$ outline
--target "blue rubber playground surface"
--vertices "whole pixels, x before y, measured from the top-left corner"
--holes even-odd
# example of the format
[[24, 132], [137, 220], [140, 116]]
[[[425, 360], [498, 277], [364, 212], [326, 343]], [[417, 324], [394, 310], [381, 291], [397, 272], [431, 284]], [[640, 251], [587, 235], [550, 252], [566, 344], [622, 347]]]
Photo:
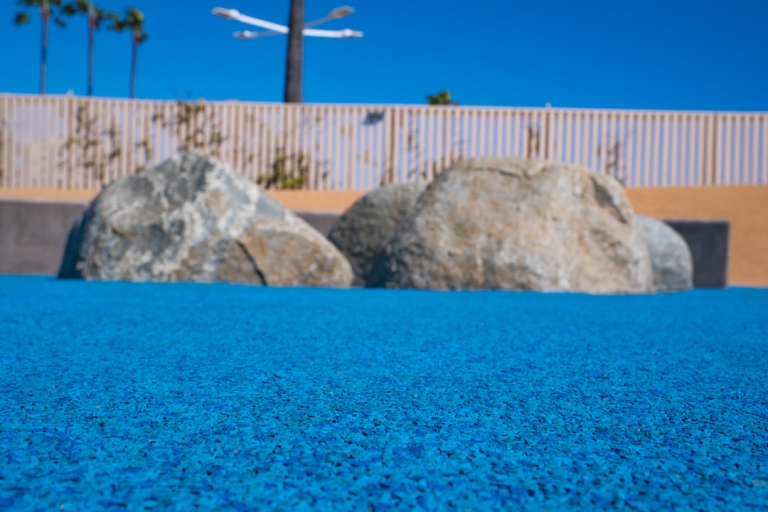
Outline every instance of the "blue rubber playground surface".
[[768, 506], [768, 290], [738, 289], [644, 296], [599, 296], [502, 292], [445, 293], [375, 290], [277, 289], [225, 285], [101, 283], [0, 276], [0, 510], [445, 510], [766, 510]]

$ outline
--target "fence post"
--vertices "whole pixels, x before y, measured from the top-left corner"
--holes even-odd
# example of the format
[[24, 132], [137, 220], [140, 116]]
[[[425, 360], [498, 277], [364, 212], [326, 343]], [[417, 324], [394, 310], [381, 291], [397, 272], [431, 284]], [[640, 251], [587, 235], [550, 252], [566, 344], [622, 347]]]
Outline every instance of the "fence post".
[[9, 103], [7, 94], [0, 94], [0, 188], [4, 188], [8, 163], [8, 159], [6, 155], [7, 151], [7, 134], [9, 131], [7, 120], [8, 104]]
[[553, 140], [551, 129], [553, 125], [552, 118], [552, 111], [551, 107], [548, 102], [544, 111], [544, 125], [543, 130], [545, 139], [543, 145], [543, 159], [548, 160], [552, 157], [552, 153], [550, 145]]
[[[762, 113], [632, 111], [537, 108], [497, 108], [358, 105], [317, 105], [249, 104], [236, 102], [190, 103], [191, 111], [176, 103], [127, 100], [105, 100], [53, 95], [41, 101], [28, 95], [0, 94], [0, 187], [73, 189], [94, 188], [103, 170], [105, 183], [175, 155], [180, 145], [196, 145], [221, 153], [220, 157], [254, 179], [270, 171], [277, 157], [284, 154], [289, 171], [309, 172], [306, 189], [371, 188], [385, 183], [427, 179], [457, 160], [468, 157], [514, 155], [573, 163], [601, 172], [620, 173], [631, 186], [752, 184], [768, 182], [768, 116]], [[383, 123], [363, 125], [366, 111], [384, 112]], [[113, 146], [122, 150], [104, 161], [104, 151]], [[183, 124], [178, 121], [181, 115], [189, 117]]]
[[713, 113], [712, 118], [712, 134], [711, 145], [712, 151], [711, 166], [710, 173], [711, 171], [710, 185], [717, 185], [717, 161], [718, 153], [717, 149], [718, 143], [718, 115]]

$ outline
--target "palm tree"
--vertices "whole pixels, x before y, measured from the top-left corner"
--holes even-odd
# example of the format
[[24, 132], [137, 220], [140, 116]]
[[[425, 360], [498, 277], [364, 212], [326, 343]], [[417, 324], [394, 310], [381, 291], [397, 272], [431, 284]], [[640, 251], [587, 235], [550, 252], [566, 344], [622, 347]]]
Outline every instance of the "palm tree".
[[[67, 25], [61, 17], [61, 6], [62, 0], [18, 0], [18, 4], [25, 8], [31, 8], [39, 10], [42, 20], [42, 49], [41, 62], [40, 85], [40, 94], [46, 94], [46, 89], [47, 50], [48, 42], [48, 22], [52, 14], [54, 22], [61, 27], [65, 27]], [[14, 19], [14, 23], [19, 27], [29, 21], [29, 12], [17, 12]]]
[[118, 15], [111, 13], [107, 16], [113, 21], [109, 28], [118, 32], [122, 32], [126, 28], [130, 30], [132, 35], [132, 60], [131, 69], [130, 98], [135, 98], [136, 75], [138, 46], [147, 40], [148, 37], [143, 28], [144, 16], [143, 12], [137, 9], [132, 8], [127, 10], [125, 19], [121, 19]]
[[93, 96], [94, 42], [94, 31], [99, 28], [101, 23], [108, 19], [108, 14], [88, 0], [77, 0], [64, 6], [63, 12], [68, 15], [84, 14], [88, 16], [88, 63], [87, 96]]
[[287, 103], [302, 103], [302, 79], [303, 57], [303, 39], [304, 17], [304, 0], [291, 0], [289, 20], [288, 49], [284, 101]]

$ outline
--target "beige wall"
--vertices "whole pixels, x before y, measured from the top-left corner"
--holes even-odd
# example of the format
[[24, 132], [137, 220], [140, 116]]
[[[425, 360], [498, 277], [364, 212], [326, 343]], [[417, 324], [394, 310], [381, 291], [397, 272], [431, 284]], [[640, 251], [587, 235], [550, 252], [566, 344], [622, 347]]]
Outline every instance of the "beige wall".
[[729, 284], [736, 286], [751, 286], [768, 287], [768, 185], [749, 186], [674, 187], [668, 188], [636, 188], [626, 190], [636, 212], [660, 218], [671, 219], [686, 219], [729, 220], [731, 224], [729, 250]]
[[[659, 218], [676, 219], [727, 220], [731, 223], [729, 253], [729, 284], [736, 286], [753, 286], [768, 287], [768, 185], [750, 186], [675, 187], [661, 188], [631, 188], [626, 191], [636, 212]], [[333, 211], [342, 212], [363, 195], [366, 191], [273, 191], [273, 196], [288, 208], [300, 210]]]
[[365, 195], [369, 191], [348, 190], [350, 191], [307, 191], [285, 190], [276, 190], [269, 193], [287, 208], [295, 210], [334, 212], [341, 213], [351, 206], [358, 199]]
[[[632, 188], [626, 190], [636, 212], [659, 218], [672, 219], [730, 220], [731, 232], [729, 255], [729, 281], [730, 285], [768, 287], [768, 185], [749, 186], [718, 186], [651, 188]], [[271, 191], [272, 195], [286, 207], [296, 210], [327, 212], [342, 212], [364, 195], [366, 191]], [[7, 190], [0, 189], [0, 197], [11, 197], [53, 200], [88, 201], [95, 195], [96, 191], [57, 191]]]

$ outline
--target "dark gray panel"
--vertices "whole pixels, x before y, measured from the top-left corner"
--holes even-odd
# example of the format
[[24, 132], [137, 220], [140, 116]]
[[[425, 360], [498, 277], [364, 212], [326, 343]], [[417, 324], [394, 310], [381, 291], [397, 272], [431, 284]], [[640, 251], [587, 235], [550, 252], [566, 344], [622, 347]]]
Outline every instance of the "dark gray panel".
[[0, 200], [0, 273], [9, 274], [26, 274], [55, 275], [59, 270], [67, 237], [74, 222], [87, 205], [76, 203], [58, 203]]
[[729, 221], [721, 221], [670, 220], [664, 221], [678, 232], [686, 241], [691, 251], [694, 264], [694, 288], [725, 288], [727, 284], [728, 251], [729, 241]]
[[311, 226], [325, 236], [327, 236], [332, 226], [341, 215], [340, 213], [334, 213], [299, 211], [295, 211], [296, 214]]

